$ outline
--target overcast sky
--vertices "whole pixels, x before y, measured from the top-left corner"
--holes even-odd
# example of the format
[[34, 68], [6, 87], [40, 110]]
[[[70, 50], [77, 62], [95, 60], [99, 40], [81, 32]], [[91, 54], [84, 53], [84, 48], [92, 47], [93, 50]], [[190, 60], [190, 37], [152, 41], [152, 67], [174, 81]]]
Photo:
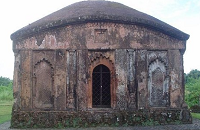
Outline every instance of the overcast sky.
[[[193, 69], [197, 69], [200, 70], [200, 32], [200, 0], [115, 0], [115, 2], [119, 2], [130, 7], [155, 17], [169, 24], [190, 35], [190, 37], [187, 42], [187, 46], [186, 51], [184, 57], [184, 61], [185, 73], [187, 73]], [[14, 60], [14, 54], [12, 51], [12, 42], [10, 39], [10, 35], [14, 32], [23, 27], [43, 17], [64, 7], [76, 2], [80, 1], [82, 0], [75, 0], [71, 1], [67, 0], [4, 0], [6, 1], [1, 1], [0, 6], [0, 40], [0, 76], [7, 77], [11, 79], [13, 78]]]

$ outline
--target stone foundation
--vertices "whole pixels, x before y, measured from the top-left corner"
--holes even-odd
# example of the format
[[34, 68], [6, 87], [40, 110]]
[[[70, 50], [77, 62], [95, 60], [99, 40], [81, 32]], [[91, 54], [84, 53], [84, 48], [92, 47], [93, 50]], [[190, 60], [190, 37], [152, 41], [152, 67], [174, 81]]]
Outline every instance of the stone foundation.
[[126, 111], [113, 111], [109, 113], [109, 112], [102, 111], [96, 112], [98, 111], [86, 111], [73, 112], [63, 111], [27, 111], [15, 112], [12, 117], [11, 124], [11, 128], [57, 128], [80, 127], [85, 127], [108, 126], [136, 126], [141, 125], [139, 126], [160, 125], [173, 124], [192, 123], [191, 113], [187, 110], [182, 110], [174, 109], [172, 110], [148, 110]]

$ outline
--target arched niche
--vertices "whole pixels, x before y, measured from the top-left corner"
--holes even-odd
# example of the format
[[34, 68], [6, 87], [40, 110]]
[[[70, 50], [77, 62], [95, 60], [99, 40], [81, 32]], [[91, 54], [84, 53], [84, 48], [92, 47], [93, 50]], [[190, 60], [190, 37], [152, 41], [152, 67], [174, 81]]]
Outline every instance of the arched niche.
[[53, 78], [53, 74], [54, 70], [51, 63], [47, 60], [45, 58], [41, 60], [34, 65], [33, 82], [33, 102], [34, 108], [47, 109], [53, 108], [54, 101], [53, 86], [54, 81]]
[[164, 62], [161, 61], [157, 59], [155, 61], [151, 62], [149, 66], [148, 67], [148, 85], [149, 101], [149, 105], [152, 107], [164, 107], [168, 106], [169, 98], [169, 91], [168, 82], [167, 69]]

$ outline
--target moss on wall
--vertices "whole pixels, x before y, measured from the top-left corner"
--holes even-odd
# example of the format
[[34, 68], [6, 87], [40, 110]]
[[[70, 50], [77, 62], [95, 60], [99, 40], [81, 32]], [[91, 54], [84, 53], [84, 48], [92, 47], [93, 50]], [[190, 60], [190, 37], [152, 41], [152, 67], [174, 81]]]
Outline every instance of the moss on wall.
[[136, 111], [117, 111], [109, 113], [107, 112], [72, 112], [56, 111], [52, 111], [46, 112], [48, 111], [27, 112], [23, 111], [19, 112], [15, 112], [13, 116], [12, 117], [11, 124], [11, 128], [59, 128], [80, 127], [86, 127], [107, 126], [134, 126], [138, 125], [143, 126], [160, 125], [167, 124], [193, 123], [192, 122], [192, 121], [190, 113], [188, 110], [154, 110], [150, 111], [144, 110], [138, 110]]

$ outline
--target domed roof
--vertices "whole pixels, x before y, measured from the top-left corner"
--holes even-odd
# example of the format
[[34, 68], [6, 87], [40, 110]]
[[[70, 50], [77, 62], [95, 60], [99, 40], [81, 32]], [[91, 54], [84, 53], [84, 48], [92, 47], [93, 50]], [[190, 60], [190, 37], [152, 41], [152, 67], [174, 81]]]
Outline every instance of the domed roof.
[[162, 32], [166, 34], [181, 40], [187, 40], [189, 37], [189, 35], [163, 22], [151, 16], [144, 13], [138, 11], [122, 4], [116, 2], [104, 1], [100, 0], [102, 1], [84, 1], [75, 3], [71, 5], [65, 7], [33, 23], [28, 25], [12, 34], [11, 37], [12, 40], [25, 37], [30, 36], [41, 31], [58, 27], [63, 26], [82, 23], [91, 22], [109, 22], [120, 23], [129, 24], [142, 25]]

